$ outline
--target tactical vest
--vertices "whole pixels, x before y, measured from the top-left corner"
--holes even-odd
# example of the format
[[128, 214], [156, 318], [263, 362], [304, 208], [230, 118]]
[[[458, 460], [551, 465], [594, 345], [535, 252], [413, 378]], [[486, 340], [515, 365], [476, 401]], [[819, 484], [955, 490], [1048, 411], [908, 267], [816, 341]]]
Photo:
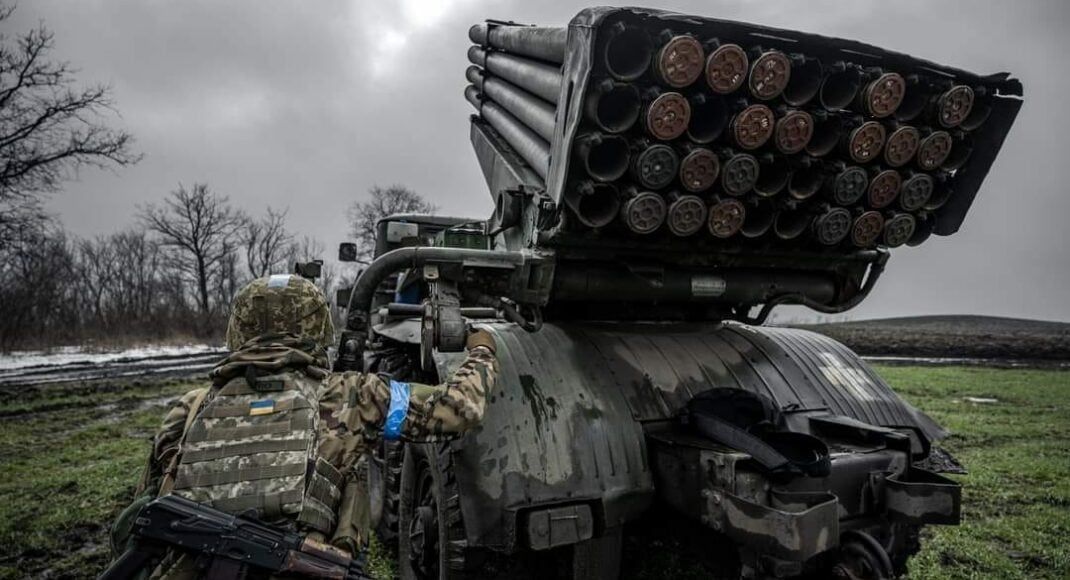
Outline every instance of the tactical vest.
[[292, 370], [260, 377], [251, 374], [231, 379], [221, 386], [196, 414], [183, 440], [173, 486], [173, 493], [230, 513], [242, 513], [253, 509], [261, 519], [271, 522], [286, 519], [328, 535], [334, 531], [344, 481], [342, 474], [326, 460], [318, 456], [317, 441], [320, 420], [318, 402], [322, 381], [300, 371]]

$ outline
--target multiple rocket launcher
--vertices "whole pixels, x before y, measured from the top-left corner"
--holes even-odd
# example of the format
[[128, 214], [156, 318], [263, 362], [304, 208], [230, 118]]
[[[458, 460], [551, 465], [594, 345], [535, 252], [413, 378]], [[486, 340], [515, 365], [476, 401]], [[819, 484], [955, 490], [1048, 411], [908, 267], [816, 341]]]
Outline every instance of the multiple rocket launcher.
[[[562, 195], [580, 229], [599, 229], [612, 235], [692, 237], [792, 240], [821, 247], [862, 248], [921, 244], [934, 230], [934, 213], [952, 197], [955, 173], [970, 159], [972, 134], [986, 123], [995, 91], [981, 83], [967, 84], [940, 74], [924, 74], [838, 60], [829, 63], [806, 53], [732, 42], [678, 30], [654, 18], [649, 23], [613, 23], [598, 30], [579, 128], [572, 142], [569, 167]], [[466, 98], [542, 179], [547, 179], [565, 100], [567, 28], [545, 28], [490, 22], [471, 27]]]

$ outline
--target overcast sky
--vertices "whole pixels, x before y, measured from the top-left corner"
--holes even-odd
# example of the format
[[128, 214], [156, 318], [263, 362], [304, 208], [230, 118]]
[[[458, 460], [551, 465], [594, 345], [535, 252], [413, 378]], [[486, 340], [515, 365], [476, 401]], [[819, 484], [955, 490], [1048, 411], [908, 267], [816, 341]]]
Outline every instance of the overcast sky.
[[[79, 68], [82, 80], [111, 83], [124, 126], [136, 136], [144, 162], [117, 172], [86, 172], [49, 203], [69, 230], [88, 237], [130, 225], [138, 204], [159, 200], [180, 183], [205, 182], [251, 212], [288, 207], [291, 229], [318, 237], [332, 248], [345, 237], [345, 208], [373, 185], [400, 183], [416, 190], [449, 214], [487, 217], [492, 205], [468, 139], [468, 106], [463, 97], [468, 25], [489, 17], [548, 25], [563, 25], [583, 4], [562, 1], [410, 0], [402, 2], [281, 0], [22, 0], [6, 33], [43, 21], [56, 32], [57, 54]], [[1026, 104], [960, 233], [948, 238], [934, 238], [919, 248], [897, 248], [875, 293], [850, 315], [861, 318], [938, 313], [976, 313], [1070, 321], [1070, 250], [1066, 224], [1070, 218], [1070, 69], [1068, 65], [1070, 2], [986, 0], [814, 1], [683, 1], [649, 2], [649, 6], [851, 38], [981, 73], [1009, 71], [1025, 82]]]

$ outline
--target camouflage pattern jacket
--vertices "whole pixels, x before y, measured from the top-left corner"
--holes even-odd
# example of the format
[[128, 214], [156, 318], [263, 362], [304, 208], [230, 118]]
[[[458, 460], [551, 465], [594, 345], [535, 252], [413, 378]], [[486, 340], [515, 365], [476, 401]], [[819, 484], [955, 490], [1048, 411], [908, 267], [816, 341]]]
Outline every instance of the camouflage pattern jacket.
[[[202, 409], [219, 387], [241, 376], [299, 370], [306, 374], [322, 378], [322, 390], [319, 396], [319, 429], [317, 437], [318, 455], [349, 479], [367, 446], [382, 436], [410, 441], [425, 442], [454, 437], [478, 425], [482, 420], [487, 394], [492, 389], [498, 373], [497, 361], [492, 350], [485, 346], [473, 347], [458, 370], [441, 385], [398, 383], [376, 375], [356, 372], [330, 373], [326, 370], [328, 363], [326, 353], [312, 341], [291, 335], [274, 335], [255, 338], [219, 363], [209, 374], [213, 385], [203, 397], [201, 388], [187, 393], [170, 409], [155, 436], [153, 449], [138, 491], [138, 497], [155, 497], [159, 492], [166, 471], [173, 468], [193, 406], [200, 400]], [[360, 545], [363, 539], [351, 511], [359, 499], [347, 488], [340, 509], [337, 530], [330, 539], [335, 544], [351, 550]]]

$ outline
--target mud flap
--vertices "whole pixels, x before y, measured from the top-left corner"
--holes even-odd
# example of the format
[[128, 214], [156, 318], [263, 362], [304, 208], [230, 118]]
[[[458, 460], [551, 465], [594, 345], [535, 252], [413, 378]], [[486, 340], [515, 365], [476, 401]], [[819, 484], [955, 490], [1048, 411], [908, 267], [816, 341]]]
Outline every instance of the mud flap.
[[771, 505], [761, 505], [730, 493], [719, 490], [710, 490], [707, 500], [711, 526], [735, 541], [759, 553], [790, 561], [803, 562], [818, 554], [836, 547], [839, 541], [839, 524], [838, 501], [834, 495], [826, 492], [786, 492], [773, 489], [770, 493]]
[[912, 468], [901, 474], [892, 475], [884, 479], [884, 488], [885, 510], [891, 520], [908, 524], [934, 524], [957, 525], [961, 518], [961, 486], [954, 481], [927, 470]]

